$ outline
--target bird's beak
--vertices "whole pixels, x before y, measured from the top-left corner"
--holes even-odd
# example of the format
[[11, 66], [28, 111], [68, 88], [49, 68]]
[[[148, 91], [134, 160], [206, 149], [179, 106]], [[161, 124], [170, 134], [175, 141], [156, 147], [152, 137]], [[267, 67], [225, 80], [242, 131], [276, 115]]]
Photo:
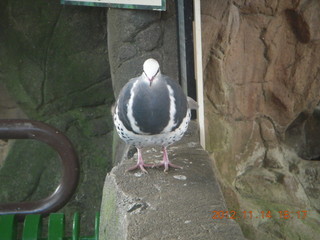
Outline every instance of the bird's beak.
[[152, 84], [155, 77], [154, 75], [150, 80], [149, 78], [150, 86], [149, 84], [150, 88]]

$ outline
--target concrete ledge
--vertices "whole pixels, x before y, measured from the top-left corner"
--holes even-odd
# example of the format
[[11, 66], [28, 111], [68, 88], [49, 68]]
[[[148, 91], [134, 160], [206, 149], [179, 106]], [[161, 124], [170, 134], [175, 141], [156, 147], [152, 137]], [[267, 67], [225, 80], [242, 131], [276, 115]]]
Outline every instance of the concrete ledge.
[[[238, 240], [245, 239], [238, 224], [230, 219], [212, 219], [213, 211], [219, 211], [226, 210], [225, 202], [211, 167], [208, 155], [198, 143], [197, 128], [196, 124], [192, 122], [185, 137], [178, 143], [169, 148], [169, 157], [173, 163], [183, 166], [183, 169], [170, 169], [168, 173], [164, 173], [162, 169], [148, 169], [149, 174], [143, 174], [139, 172], [126, 173], [125, 170], [134, 164], [136, 160], [136, 154], [134, 159], [125, 159], [111, 171], [106, 178], [101, 208], [100, 231], [100, 240], [112, 240], [133, 239], [142, 240], [173, 239], [197, 239]], [[149, 163], [162, 161], [162, 152], [158, 149], [146, 149], [143, 156], [145, 161]]]

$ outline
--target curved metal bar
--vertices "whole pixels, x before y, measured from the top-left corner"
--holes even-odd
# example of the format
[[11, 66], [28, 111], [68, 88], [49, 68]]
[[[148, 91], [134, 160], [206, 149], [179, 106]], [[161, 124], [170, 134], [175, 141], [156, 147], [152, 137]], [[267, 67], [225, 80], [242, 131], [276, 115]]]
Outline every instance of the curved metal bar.
[[22, 218], [28, 214], [47, 214], [58, 210], [64, 206], [69, 200], [77, 188], [79, 177], [79, 164], [77, 155], [69, 139], [58, 130], [42, 122], [30, 120], [13, 119], [0, 120], [0, 139], [33, 139], [38, 140], [47, 144], [54, 148], [58, 153], [61, 159], [62, 167], [62, 175], [60, 183], [54, 192], [46, 198], [35, 201], [15, 203], [0, 203], [0, 215], [9, 214], [16, 214], [18, 218]]

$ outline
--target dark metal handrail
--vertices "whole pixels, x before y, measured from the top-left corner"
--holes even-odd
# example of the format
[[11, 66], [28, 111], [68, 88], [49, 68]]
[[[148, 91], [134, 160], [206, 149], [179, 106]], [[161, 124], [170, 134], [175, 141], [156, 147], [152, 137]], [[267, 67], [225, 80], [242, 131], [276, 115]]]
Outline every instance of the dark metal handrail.
[[36, 201], [13, 203], [0, 203], [0, 215], [9, 214], [16, 214], [19, 218], [23, 218], [26, 214], [47, 214], [56, 211], [64, 206], [69, 200], [75, 191], [78, 184], [79, 176], [79, 164], [77, 155], [69, 139], [58, 130], [42, 122], [30, 120], [12, 119], [6, 120], [0, 119], [0, 139], [34, 139], [46, 143], [55, 149], [58, 153], [61, 159], [62, 166], [62, 175], [60, 183], [54, 192], [46, 198]]

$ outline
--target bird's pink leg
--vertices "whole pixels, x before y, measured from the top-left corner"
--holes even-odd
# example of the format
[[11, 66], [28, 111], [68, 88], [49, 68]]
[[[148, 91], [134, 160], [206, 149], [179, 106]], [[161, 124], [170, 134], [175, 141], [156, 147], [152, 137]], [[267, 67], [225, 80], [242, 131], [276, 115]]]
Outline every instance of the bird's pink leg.
[[165, 146], [163, 148], [163, 159], [161, 163], [153, 165], [153, 167], [159, 167], [164, 166], [164, 172], [167, 172], [169, 168], [170, 167], [177, 168], [181, 169], [182, 167], [171, 163], [169, 160], [167, 150]]
[[130, 168], [125, 171], [131, 171], [136, 169], [139, 168], [145, 173], [148, 173], [145, 168], [146, 167], [153, 167], [153, 165], [151, 164], [145, 164], [143, 158], [142, 159], [142, 154], [141, 149], [137, 148], [138, 156], [137, 164]]

